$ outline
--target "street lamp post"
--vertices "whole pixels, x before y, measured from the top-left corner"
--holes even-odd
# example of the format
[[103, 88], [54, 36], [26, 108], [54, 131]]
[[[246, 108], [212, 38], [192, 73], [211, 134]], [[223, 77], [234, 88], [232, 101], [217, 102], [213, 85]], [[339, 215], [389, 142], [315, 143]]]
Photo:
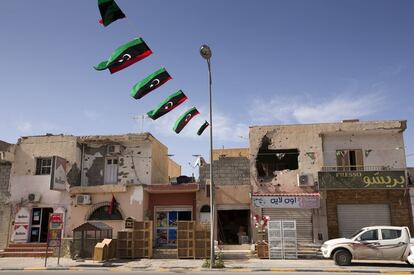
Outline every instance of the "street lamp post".
[[212, 120], [212, 88], [211, 69], [211, 65], [210, 61], [212, 54], [211, 50], [208, 45], [202, 45], [200, 49], [200, 54], [207, 62], [208, 67], [209, 83], [209, 97], [210, 119], [210, 167], [210, 215], [210, 239], [211, 237], [210, 244], [210, 268], [214, 268], [213, 267], [215, 263], [214, 240], [215, 211], [214, 202], [214, 193], [213, 170], [213, 140], [212, 131], [213, 127]]

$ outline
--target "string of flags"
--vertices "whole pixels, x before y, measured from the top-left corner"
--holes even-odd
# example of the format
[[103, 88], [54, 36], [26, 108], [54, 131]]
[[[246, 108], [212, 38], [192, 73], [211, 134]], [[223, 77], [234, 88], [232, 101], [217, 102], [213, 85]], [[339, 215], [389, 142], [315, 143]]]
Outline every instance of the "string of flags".
[[[98, 71], [108, 70], [112, 74], [118, 72], [128, 67], [153, 54], [152, 50], [148, 46], [142, 38], [136, 38], [118, 47], [110, 56], [107, 60], [101, 62], [93, 67]], [[164, 84], [172, 78], [165, 68], [160, 68], [135, 84], [130, 91], [130, 95], [135, 99], [139, 99], [145, 96]], [[166, 98], [157, 106], [154, 109], [147, 112], [148, 117], [155, 120], [163, 116], [180, 105], [188, 99], [181, 89]], [[100, 23], [105, 27], [120, 19], [126, 18], [126, 16], [114, 0], [98, 0], [98, 6], [101, 16]], [[194, 117], [200, 114], [196, 107], [192, 107], [180, 115], [173, 126], [173, 130], [178, 134]], [[200, 136], [209, 125], [206, 120], [198, 130], [196, 134]]]

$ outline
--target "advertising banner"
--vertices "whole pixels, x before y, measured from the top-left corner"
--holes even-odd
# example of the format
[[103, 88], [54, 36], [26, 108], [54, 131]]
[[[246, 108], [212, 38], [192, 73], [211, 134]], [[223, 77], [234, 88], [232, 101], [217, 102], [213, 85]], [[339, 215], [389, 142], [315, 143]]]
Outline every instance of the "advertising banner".
[[253, 196], [252, 199], [255, 207], [264, 208], [320, 208], [320, 196]]
[[358, 189], [362, 188], [367, 189], [400, 189], [406, 187], [406, 180], [405, 171], [343, 171], [339, 172], [318, 172], [319, 182], [319, 187], [326, 190], [333, 189]]

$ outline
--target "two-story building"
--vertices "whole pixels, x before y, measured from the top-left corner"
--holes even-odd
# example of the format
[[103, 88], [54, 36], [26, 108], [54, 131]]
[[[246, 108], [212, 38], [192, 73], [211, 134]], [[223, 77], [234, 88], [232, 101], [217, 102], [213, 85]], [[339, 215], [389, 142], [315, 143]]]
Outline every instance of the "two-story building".
[[268, 216], [272, 219], [296, 219], [298, 243], [320, 242], [329, 238], [349, 235], [361, 227], [372, 225], [406, 225], [412, 227], [412, 215], [407, 187], [405, 155], [403, 133], [406, 128], [406, 121], [384, 121], [362, 122], [355, 120], [320, 124], [257, 126], [250, 127], [250, 167], [253, 192], [253, 205], [256, 211]]
[[[14, 164], [1, 160], [1, 172], [4, 166], [10, 167], [10, 195], [11, 215], [10, 238], [12, 242], [46, 243], [48, 228], [48, 217], [50, 213], [62, 213], [64, 218], [63, 238], [72, 237], [72, 230], [87, 221], [102, 221], [113, 228], [114, 238], [118, 230], [123, 228], [125, 217], [131, 217], [137, 220], [154, 219], [154, 207], [157, 207], [156, 195], [151, 194], [152, 186], [169, 186], [170, 177], [181, 174], [181, 167], [168, 157], [168, 148], [148, 133], [136, 134], [92, 136], [52, 135], [21, 137], [10, 154]], [[190, 206], [195, 203], [192, 198]], [[196, 188], [193, 192], [195, 196]]]

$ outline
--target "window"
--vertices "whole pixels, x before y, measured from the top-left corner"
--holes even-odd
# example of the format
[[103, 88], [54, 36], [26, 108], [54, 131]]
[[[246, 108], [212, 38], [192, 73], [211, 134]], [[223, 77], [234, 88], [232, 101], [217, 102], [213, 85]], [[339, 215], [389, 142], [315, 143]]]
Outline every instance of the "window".
[[122, 214], [120, 212], [117, 208], [118, 207], [114, 207], [111, 214], [109, 214], [109, 205], [105, 205], [98, 208], [93, 211], [88, 220], [123, 220]]
[[105, 169], [105, 173], [104, 178], [105, 184], [116, 184], [118, 180], [118, 158], [114, 157], [109, 157], [111, 158], [106, 158]]
[[51, 174], [52, 164], [52, 158], [37, 158], [36, 161], [36, 175], [47, 175]]
[[382, 238], [383, 240], [396, 239], [400, 237], [401, 237], [401, 230], [393, 229], [381, 229]]
[[370, 230], [366, 232], [361, 235], [359, 239], [362, 241], [378, 240], [378, 230]]
[[201, 208], [200, 212], [205, 213], [210, 213], [210, 206], [208, 205], [203, 205]]
[[336, 151], [337, 161], [338, 171], [346, 171], [350, 170], [352, 171], [359, 170], [363, 170], [363, 158], [362, 149], [357, 149], [353, 150], [338, 150]]

